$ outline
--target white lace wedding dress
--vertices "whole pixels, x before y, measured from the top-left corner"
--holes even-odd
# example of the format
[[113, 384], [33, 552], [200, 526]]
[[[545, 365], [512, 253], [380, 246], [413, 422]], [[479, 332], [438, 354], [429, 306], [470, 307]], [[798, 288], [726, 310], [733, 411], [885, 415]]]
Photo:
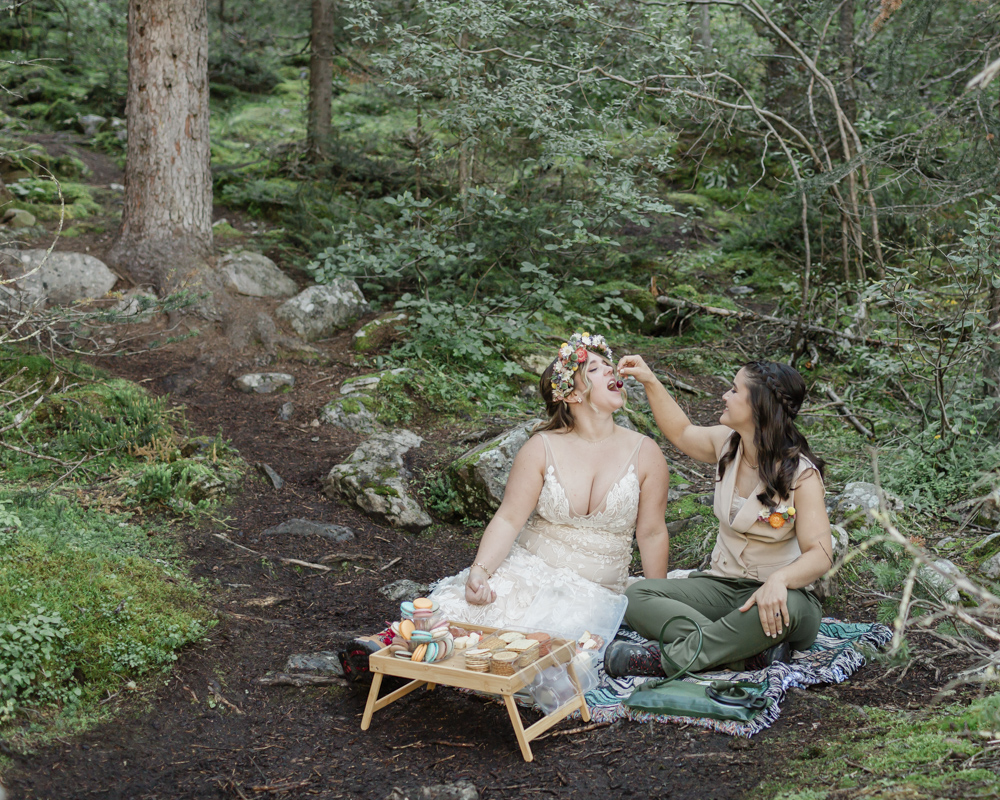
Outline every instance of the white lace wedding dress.
[[545, 630], [577, 637], [585, 629], [608, 638], [616, 632], [627, 602], [622, 594], [626, 588], [639, 502], [638, 455], [643, 437], [637, 434], [633, 450], [599, 506], [587, 515], [574, 514], [560, 479], [549, 438], [541, 433], [546, 453], [546, 472], [538, 503], [504, 562], [499, 566], [490, 582], [498, 597], [494, 603], [473, 606], [465, 601], [465, 585], [469, 569], [438, 582], [431, 595], [450, 619], [477, 625]]

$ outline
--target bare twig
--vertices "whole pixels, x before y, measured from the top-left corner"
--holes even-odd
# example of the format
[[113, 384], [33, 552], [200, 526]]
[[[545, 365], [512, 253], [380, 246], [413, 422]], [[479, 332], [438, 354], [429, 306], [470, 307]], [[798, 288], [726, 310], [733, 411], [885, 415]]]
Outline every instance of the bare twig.
[[871, 431], [853, 415], [843, 400], [828, 386], [824, 386], [824, 392], [834, 405], [840, 409], [844, 418], [860, 433], [868, 439], [874, 439], [874, 433]]
[[[668, 297], [664, 294], [656, 298], [659, 304], [678, 309], [688, 308], [717, 316], [743, 320], [757, 320], [794, 328], [799, 326], [799, 320], [789, 320], [748, 310], [735, 311], [730, 309], [709, 306], [685, 299]], [[876, 347], [886, 346], [893, 347], [894, 343], [836, 330], [828, 327], [812, 324], [802, 324], [801, 329], [809, 332], [825, 334], [831, 337], [864, 343]]]
[[293, 558], [289, 558], [279, 557], [277, 560], [282, 563], [295, 566], [299, 566], [323, 572], [330, 572], [333, 568], [321, 564], [317, 564]]

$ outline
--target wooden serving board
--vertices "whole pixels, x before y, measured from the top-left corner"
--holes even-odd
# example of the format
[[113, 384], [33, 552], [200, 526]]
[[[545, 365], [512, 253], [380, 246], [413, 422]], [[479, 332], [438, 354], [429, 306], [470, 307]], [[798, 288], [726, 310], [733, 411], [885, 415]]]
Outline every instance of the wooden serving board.
[[[553, 638], [549, 643], [550, 652], [533, 663], [509, 676], [474, 672], [465, 668], [465, 651], [456, 651], [447, 659], [434, 663], [415, 662], [394, 657], [388, 646], [371, 655], [369, 661], [373, 679], [361, 725], [362, 731], [369, 728], [374, 713], [421, 687], [432, 690], [438, 685], [450, 686], [503, 696], [522, 754], [526, 761], [533, 760], [529, 742], [579, 708], [584, 722], [591, 719], [571, 661], [576, 653], [576, 643], [571, 640]], [[555, 711], [525, 729], [513, 698], [514, 693], [522, 689], [531, 681], [538, 670], [567, 663], [570, 676], [578, 690], [574, 697]], [[409, 683], [382, 698], [378, 696], [384, 674], [412, 679]], [[502, 629], [452, 622], [451, 626], [471, 631], [476, 630], [488, 634]]]

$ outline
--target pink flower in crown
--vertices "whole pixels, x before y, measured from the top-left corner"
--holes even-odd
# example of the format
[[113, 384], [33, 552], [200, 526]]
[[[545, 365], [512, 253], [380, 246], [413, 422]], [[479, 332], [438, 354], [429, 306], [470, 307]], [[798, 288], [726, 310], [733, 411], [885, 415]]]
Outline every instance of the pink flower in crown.
[[585, 347], [579, 347], [575, 352], [577, 364], [581, 364], [587, 361], [587, 352]]

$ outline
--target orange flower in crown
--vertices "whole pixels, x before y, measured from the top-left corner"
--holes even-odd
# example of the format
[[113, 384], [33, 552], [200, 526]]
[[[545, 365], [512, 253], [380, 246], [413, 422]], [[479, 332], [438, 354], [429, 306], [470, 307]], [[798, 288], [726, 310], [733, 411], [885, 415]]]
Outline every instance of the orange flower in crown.
[[588, 350], [598, 352], [613, 363], [613, 353], [602, 335], [592, 335], [587, 332], [573, 334], [568, 341], [561, 345], [552, 374], [551, 385], [554, 400], [559, 401], [564, 400], [573, 390], [574, 386], [573, 381], [575, 372], [581, 365], [586, 363]]

